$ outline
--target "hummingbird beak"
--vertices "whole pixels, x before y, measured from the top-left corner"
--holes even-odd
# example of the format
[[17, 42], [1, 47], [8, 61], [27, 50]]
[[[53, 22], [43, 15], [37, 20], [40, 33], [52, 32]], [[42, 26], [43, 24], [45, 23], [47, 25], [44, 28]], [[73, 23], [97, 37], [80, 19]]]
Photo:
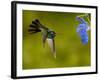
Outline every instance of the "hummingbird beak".
[[49, 47], [50, 47], [54, 57], [56, 58], [55, 45], [54, 39], [47, 38], [47, 43], [48, 41]]

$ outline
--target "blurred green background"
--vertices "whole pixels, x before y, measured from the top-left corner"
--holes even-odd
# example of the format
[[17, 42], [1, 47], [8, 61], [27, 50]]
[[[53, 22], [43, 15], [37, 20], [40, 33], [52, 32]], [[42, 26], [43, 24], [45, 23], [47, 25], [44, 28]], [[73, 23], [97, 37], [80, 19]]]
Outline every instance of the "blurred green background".
[[[77, 33], [76, 34], [76, 29], [79, 23], [76, 19], [75, 19], [77, 15], [85, 14], [83, 13], [75, 13], [59, 12], [35, 11], [27, 10], [23, 10], [23, 44], [23, 55], [22, 59], [23, 63], [23, 69], [28, 69], [51, 68], [71, 67], [89, 66], [91, 65], [90, 62], [91, 64], [90, 58], [91, 60], [90, 53], [90, 30], [89, 33], [89, 43], [87, 45], [83, 45]], [[31, 21], [37, 19], [39, 19], [42, 24], [49, 28], [50, 28], [56, 32], [55, 43], [56, 49], [56, 53], [57, 55], [56, 60], [52, 54], [50, 49], [47, 43], [47, 41], [44, 49], [43, 46], [42, 41], [42, 37], [41, 33], [31, 34], [30, 35], [28, 31], [29, 27], [29, 25], [33, 22]], [[87, 20], [86, 18], [85, 20]]]

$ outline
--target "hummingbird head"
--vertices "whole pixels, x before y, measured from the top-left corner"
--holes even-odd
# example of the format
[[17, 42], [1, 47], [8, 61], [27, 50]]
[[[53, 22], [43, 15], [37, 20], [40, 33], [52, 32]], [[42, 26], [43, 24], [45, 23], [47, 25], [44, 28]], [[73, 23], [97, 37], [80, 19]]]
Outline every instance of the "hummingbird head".
[[57, 34], [53, 31], [48, 31], [47, 35], [48, 33], [47, 37], [51, 39], [53, 39], [56, 35]]

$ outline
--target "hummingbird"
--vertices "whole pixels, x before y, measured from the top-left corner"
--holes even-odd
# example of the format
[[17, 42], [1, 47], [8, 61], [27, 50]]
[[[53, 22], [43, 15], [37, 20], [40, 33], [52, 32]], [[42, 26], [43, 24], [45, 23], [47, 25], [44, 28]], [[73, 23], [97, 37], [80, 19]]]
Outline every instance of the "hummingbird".
[[36, 20], [33, 20], [31, 24], [30, 23], [28, 31], [33, 34], [36, 33], [41, 32], [42, 33], [42, 37], [43, 47], [45, 47], [46, 40], [48, 43], [49, 47], [50, 47], [54, 57], [56, 58], [55, 44], [55, 43], [54, 39], [56, 35], [55, 31], [52, 30], [48, 28], [41, 23], [40, 22], [38, 19], [34, 19]]
[[80, 23], [77, 28], [77, 30], [76, 30], [79, 35], [81, 39], [81, 41], [83, 44], [87, 44], [88, 42], [88, 33], [87, 33], [90, 29], [89, 25], [88, 25], [87, 21], [84, 21], [86, 20], [82, 17], [88, 17], [88, 15], [80, 15], [82, 16], [78, 16], [77, 15], [76, 20], [78, 20]]

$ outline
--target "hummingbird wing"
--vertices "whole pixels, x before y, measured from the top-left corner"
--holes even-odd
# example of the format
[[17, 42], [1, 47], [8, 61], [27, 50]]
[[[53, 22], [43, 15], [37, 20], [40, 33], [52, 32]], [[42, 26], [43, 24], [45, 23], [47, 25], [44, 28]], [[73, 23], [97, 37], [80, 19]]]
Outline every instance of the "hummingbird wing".
[[56, 58], [55, 45], [55, 43], [54, 39], [47, 38], [47, 43], [48, 41], [49, 47], [50, 47], [54, 57]]
[[42, 25], [38, 19], [36, 19], [35, 22], [39, 27], [40, 31], [41, 29], [42, 35], [43, 47], [45, 46], [46, 38], [47, 40], [47, 35], [48, 33], [47, 32], [49, 29], [43, 25]]
[[45, 47], [45, 43], [47, 38], [47, 31], [46, 30], [42, 30], [42, 37], [43, 47]]
[[42, 35], [43, 47], [45, 44], [47, 36], [47, 32], [49, 29], [43, 25], [42, 25], [38, 19], [34, 19], [36, 20], [32, 21], [32, 25], [31, 23], [30, 27], [28, 31], [32, 33], [42, 32]]

